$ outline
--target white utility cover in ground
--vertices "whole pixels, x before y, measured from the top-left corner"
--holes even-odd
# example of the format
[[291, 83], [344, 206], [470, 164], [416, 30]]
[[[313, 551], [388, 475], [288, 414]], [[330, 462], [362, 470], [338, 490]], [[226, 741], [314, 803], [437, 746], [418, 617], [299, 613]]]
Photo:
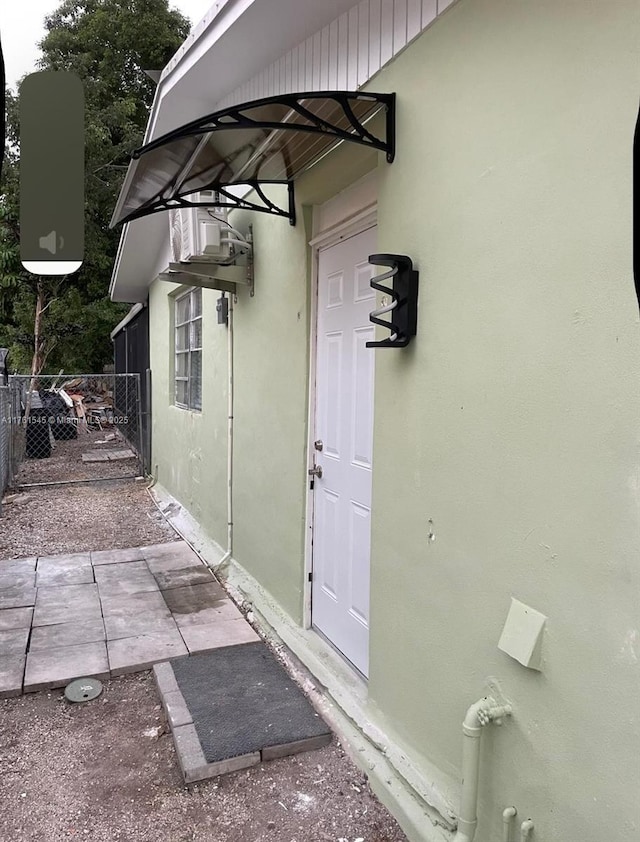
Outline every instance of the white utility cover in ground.
[[322, 467], [322, 477], [315, 479], [314, 502], [312, 622], [364, 675], [368, 674], [370, 561], [374, 365], [374, 350], [365, 348], [365, 342], [374, 339], [374, 330], [368, 316], [375, 307], [375, 294], [370, 285], [373, 269], [367, 257], [376, 251], [376, 229], [372, 228], [319, 252], [315, 439], [322, 441], [322, 451], [315, 451], [316, 464]]

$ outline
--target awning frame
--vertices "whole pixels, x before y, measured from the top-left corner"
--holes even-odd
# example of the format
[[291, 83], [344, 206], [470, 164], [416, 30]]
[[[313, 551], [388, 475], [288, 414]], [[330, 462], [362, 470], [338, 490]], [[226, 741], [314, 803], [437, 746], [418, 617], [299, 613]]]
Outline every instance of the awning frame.
[[[292, 131], [320, 135], [332, 140], [306, 168], [310, 167], [340, 143], [349, 142], [384, 152], [389, 163], [395, 158], [395, 93], [376, 93], [361, 91], [324, 91], [284, 94], [251, 101], [222, 109], [194, 120], [134, 150], [131, 157], [134, 163], [146, 154], [180, 139], [201, 135], [204, 142], [218, 131], [260, 129], [269, 132], [253, 154], [253, 158], [267, 155], [271, 149], [278, 149], [277, 143], [281, 136], [280, 132]], [[202, 202], [189, 198], [207, 189], [218, 193], [214, 206], [250, 210], [288, 218], [291, 224], [295, 225], [294, 172], [290, 178], [275, 180], [241, 177], [248, 165], [240, 167], [229, 179], [219, 180], [220, 176], [209, 183], [181, 194], [180, 188], [189, 175], [189, 170], [197, 153], [184, 163], [171, 182], [165, 184], [157, 194], [147, 199], [143, 206], [118, 219], [123, 223], [153, 213], [178, 207], [212, 207], [212, 202]], [[248, 112], [270, 106], [278, 107], [286, 111], [283, 120], [265, 120], [252, 118]], [[267, 196], [262, 187], [269, 184], [287, 185], [287, 202], [280, 206]], [[320, 100], [319, 107], [330, 105], [335, 122], [317, 114], [303, 103]], [[355, 116], [352, 101], [367, 101], [373, 108], [364, 121]], [[381, 112], [385, 114], [384, 130], [377, 135], [364, 125]], [[246, 193], [253, 191], [252, 199], [234, 195], [230, 188], [244, 186], [250, 189]], [[293, 122], [297, 116], [308, 122], [300, 123]], [[174, 194], [166, 196], [168, 187]]]
[[[145, 153], [179, 138], [221, 130], [236, 128], [286, 129], [289, 124], [278, 121], [259, 121], [246, 117], [242, 112], [254, 108], [271, 105], [282, 105], [312, 121], [312, 125], [292, 124], [297, 131], [326, 134], [330, 133], [343, 140], [373, 147], [385, 152], [389, 163], [393, 161], [395, 153], [395, 94], [340, 91], [324, 91], [277, 95], [229, 107], [194, 120], [133, 151], [132, 158], [136, 159]], [[348, 100], [354, 98], [378, 102], [387, 106], [387, 137], [384, 141], [369, 132], [353, 113]], [[301, 105], [300, 100], [329, 99], [340, 105], [357, 135], [353, 135], [328, 122]]]
[[[249, 180], [233, 186], [247, 186], [256, 193], [263, 204], [241, 197], [234, 196], [226, 188], [219, 185], [212, 185], [202, 189], [215, 191], [217, 195], [215, 203], [189, 200], [188, 195], [173, 197], [167, 200], [157, 199], [152, 212], [143, 209], [128, 216], [126, 222], [157, 212], [178, 208], [201, 207], [211, 207], [247, 210], [267, 213], [289, 219], [291, 224], [295, 225], [296, 218], [293, 182], [281, 181], [263, 181]], [[281, 207], [268, 198], [260, 187], [265, 184], [273, 184], [286, 186], [288, 190], [288, 203], [286, 207]], [[200, 191], [195, 191], [193, 195], [198, 195]]]

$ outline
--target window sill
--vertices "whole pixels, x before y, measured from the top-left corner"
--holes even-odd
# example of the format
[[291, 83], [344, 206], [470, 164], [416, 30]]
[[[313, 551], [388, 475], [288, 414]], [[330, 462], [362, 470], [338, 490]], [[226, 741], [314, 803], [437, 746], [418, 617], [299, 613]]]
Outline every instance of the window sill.
[[192, 408], [186, 405], [179, 404], [177, 403], [173, 403], [172, 406], [176, 409], [183, 411], [189, 412], [193, 414], [200, 415], [202, 414], [202, 409]]

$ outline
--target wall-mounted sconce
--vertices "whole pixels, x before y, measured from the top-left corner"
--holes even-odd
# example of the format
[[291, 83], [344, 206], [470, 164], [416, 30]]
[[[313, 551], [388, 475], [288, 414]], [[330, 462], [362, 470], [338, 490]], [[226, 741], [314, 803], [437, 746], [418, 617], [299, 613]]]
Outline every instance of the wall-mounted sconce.
[[[368, 257], [368, 261], [372, 264], [391, 267], [388, 271], [373, 277], [370, 282], [372, 288], [390, 297], [392, 301], [384, 304], [370, 314], [370, 322], [390, 330], [391, 335], [383, 340], [366, 342], [366, 348], [383, 348], [406, 347], [417, 331], [418, 271], [414, 269], [411, 259], [407, 256], [395, 254], [375, 254]], [[392, 287], [384, 286], [381, 282], [392, 278]], [[389, 321], [381, 318], [386, 313], [390, 313]]]

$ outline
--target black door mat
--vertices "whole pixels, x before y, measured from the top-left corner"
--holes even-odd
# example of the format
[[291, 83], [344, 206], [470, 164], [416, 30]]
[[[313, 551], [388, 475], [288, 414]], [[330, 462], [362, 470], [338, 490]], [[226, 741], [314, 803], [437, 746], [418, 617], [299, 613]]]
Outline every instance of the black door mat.
[[244, 768], [271, 759], [318, 748], [330, 742], [331, 732], [300, 689], [264, 643], [252, 642], [218, 648], [210, 652], [172, 660], [155, 666], [154, 673], [171, 728], [185, 784]]

